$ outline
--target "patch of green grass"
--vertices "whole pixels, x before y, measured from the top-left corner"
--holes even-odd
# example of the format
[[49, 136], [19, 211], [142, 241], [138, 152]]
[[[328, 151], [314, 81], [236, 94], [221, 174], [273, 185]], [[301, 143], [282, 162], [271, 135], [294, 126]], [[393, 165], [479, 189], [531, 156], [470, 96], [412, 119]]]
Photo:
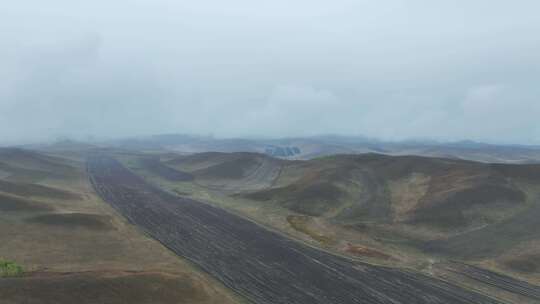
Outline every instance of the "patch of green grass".
[[14, 262], [1, 259], [0, 260], [0, 277], [16, 277], [21, 276], [24, 272], [24, 268], [20, 265]]

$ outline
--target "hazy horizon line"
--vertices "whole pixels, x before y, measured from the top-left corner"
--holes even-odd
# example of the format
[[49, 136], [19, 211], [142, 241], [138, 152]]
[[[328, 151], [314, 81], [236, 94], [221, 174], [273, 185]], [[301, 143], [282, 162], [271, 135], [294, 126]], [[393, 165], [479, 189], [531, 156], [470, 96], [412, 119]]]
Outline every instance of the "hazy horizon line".
[[130, 140], [142, 140], [162, 136], [182, 136], [194, 138], [218, 140], [238, 140], [267, 141], [292, 140], [334, 138], [348, 139], [353, 140], [385, 144], [400, 144], [413, 143], [421, 145], [442, 145], [471, 144], [503, 146], [540, 147], [538, 144], [528, 144], [516, 142], [497, 142], [486, 140], [477, 140], [468, 138], [452, 139], [440, 139], [424, 137], [412, 137], [400, 139], [388, 139], [360, 134], [355, 135], [342, 133], [323, 133], [308, 135], [274, 136], [269, 135], [229, 136], [217, 135], [213, 134], [172, 132], [174, 133], [164, 133], [142, 134], [119, 136], [109, 136], [111, 137], [93, 135], [81, 136], [57, 136], [56, 138], [37, 140], [8, 141], [0, 142], [0, 147], [14, 147], [34, 145], [50, 145], [65, 142], [94, 143], [109, 143], [117, 141]]

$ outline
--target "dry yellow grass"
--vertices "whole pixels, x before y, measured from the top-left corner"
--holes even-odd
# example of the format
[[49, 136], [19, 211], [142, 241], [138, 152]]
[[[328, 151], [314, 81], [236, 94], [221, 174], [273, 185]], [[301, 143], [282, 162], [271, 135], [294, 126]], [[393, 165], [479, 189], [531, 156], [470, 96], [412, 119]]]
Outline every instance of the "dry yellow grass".
[[427, 193], [429, 187], [430, 177], [420, 173], [412, 173], [410, 176], [396, 180], [389, 181], [389, 186], [391, 198], [391, 204], [394, 217], [394, 220], [399, 222], [407, 219], [408, 213], [415, 209], [419, 203], [421, 198]]
[[[63, 178], [40, 179], [37, 183], [80, 194], [80, 199], [62, 199], [42, 198], [29, 200], [34, 205], [39, 204], [45, 208], [16, 210], [8, 212], [0, 212], [0, 257], [15, 261], [23, 266], [30, 276], [39, 275], [39, 279], [33, 280], [20, 278], [18, 282], [11, 281], [13, 288], [12, 298], [6, 298], [4, 303], [15, 303], [21, 299], [17, 293], [22, 290], [17, 282], [25, 286], [32, 284], [47, 286], [56, 282], [60, 285], [70, 285], [69, 280], [59, 280], [55, 273], [71, 273], [74, 279], [99, 286], [104, 279], [101, 274], [106, 273], [150, 273], [159, 278], [172, 276], [172, 280], [155, 280], [153, 288], [159, 288], [164, 293], [178, 297], [178, 293], [165, 283], [174, 281], [180, 284], [177, 288], [182, 289], [182, 283], [192, 293], [205, 295], [190, 303], [237, 303], [241, 301], [221, 284], [172, 253], [156, 241], [146, 236], [136, 228], [128, 223], [112, 208], [96, 196], [85, 174], [83, 162], [70, 162], [71, 166], [75, 163], [77, 175]], [[127, 289], [118, 290], [120, 299], [134, 291]], [[162, 303], [187, 303], [179, 299]], [[116, 276], [111, 282], [123, 281], [122, 276]], [[47, 276], [43, 277], [43, 273], [51, 275], [50, 282]], [[141, 277], [128, 278], [130, 282]], [[15, 197], [24, 201], [27, 197]], [[93, 296], [90, 291], [87, 296]]]

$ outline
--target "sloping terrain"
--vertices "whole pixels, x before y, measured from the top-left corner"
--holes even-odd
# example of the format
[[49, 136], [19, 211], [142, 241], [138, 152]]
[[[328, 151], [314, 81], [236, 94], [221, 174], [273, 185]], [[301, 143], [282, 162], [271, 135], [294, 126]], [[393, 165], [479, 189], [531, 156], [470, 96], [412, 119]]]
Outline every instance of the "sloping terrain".
[[[256, 153], [207, 153], [188, 155], [168, 153], [107, 150], [118, 155], [130, 168], [156, 184], [183, 196], [190, 196], [231, 210], [293, 237], [340, 254], [379, 264], [411, 268], [490, 294], [509, 303], [535, 303], [535, 291], [520, 292], [521, 281], [513, 281], [507, 286], [497, 286], [509, 280], [505, 277], [493, 282], [482, 279], [482, 271], [495, 271], [499, 275], [530, 281], [530, 291], [540, 282], [540, 269], [535, 261], [540, 254], [540, 229], [537, 219], [540, 214], [540, 165], [487, 164], [461, 160], [410, 156], [388, 156], [375, 154], [330, 156], [306, 161], [277, 159]], [[88, 151], [51, 154], [14, 149], [0, 155], [4, 164], [0, 182], [0, 257], [18, 262], [27, 268], [26, 277], [0, 280], [0, 286], [7, 303], [17, 303], [25, 293], [30, 302], [42, 298], [53, 303], [72, 302], [79, 284], [98, 287], [107, 284], [103, 296], [115, 294], [119, 299], [132, 300], [128, 290], [151, 280], [157, 289], [167, 291], [155, 296], [157, 303], [183, 303], [231, 303], [239, 301], [214, 280], [198, 272], [154, 241], [143, 236], [96, 196], [86, 176], [84, 157]], [[222, 237], [213, 245], [207, 240], [191, 251], [175, 243], [172, 248], [244, 296], [260, 287], [246, 287], [247, 281], [241, 284], [224, 265], [205, 264], [202, 259], [221, 260], [224, 256], [210, 247], [220, 245], [247, 250], [254, 244], [246, 245], [241, 243]], [[405, 300], [389, 291], [398, 281], [448, 302], [440, 289], [455, 290], [451, 286], [417, 285], [417, 274], [382, 268], [380, 275], [393, 283], [372, 286], [381, 289], [387, 298]], [[122, 197], [133, 202], [136, 192], [143, 196], [158, 192], [158, 197], [148, 197], [148, 202], [174, 201], [178, 199], [169, 193], [151, 190], [145, 185], [135, 187], [129, 186]], [[225, 220], [224, 227], [203, 226], [215, 232], [235, 228], [227, 214], [211, 208], [203, 212], [215, 226]], [[250, 280], [275, 280], [262, 274], [276, 275], [278, 267], [272, 262], [260, 275], [240, 274]], [[273, 292], [292, 293], [295, 300], [304, 299], [302, 294], [270, 284], [268, 294], [256, 298], [274, 299]], [[298, 259], [296, 265], [285, 265], [286, 270], [298, 267], [294, 275], [297, 280], [304, 280], [305, 261]], [[455, 259], [481, 268], [447, 268], [443, 262]], [[263, 259], [276, 250], [282, 256], [289, 255], [265, 243], [268, 253], [255, 252], [251, 255]], [[238, 252], [226, 258], [228, 265], [235, 265]], [[98, 295], [89, 287], [83, 302]], [[177, 290], [186, 290], [185, 298], [178, 299]], [[310, 254], [311, 258], [328, 262], [324, 257]], [[153, 209], [146, 205], [141, 211], [146, 215]], [[339, 270], [354, 278], [360, 274], [347, 271]], [[171, 284], [181, 284], [176, 291], [169, 291]], [[152, 291], [140, 287], [140, 291], [152, 295]], [[362, 274], [362, 280], [371, 280], [367, 274]], [[278, 275], [279, 281], [290, 277]], [[186, 218], [180, 221], [185, 224], [191, 221]], [[183, 202], [190, 211], [191, 203]], [[342, 293], [355, 294], [352, 289]], [[251, 270], [259, 266], [254, 261]], [[248, 230], [258, 231], [252, 225]]]
[[172, 158], [165, 164], [180, 171], [188, 172], [195, 177], [197, 183], [210, 188], [233, 193], [242, 191], [262, 189], [270, 187], [279, 174], [284, 161], [266, 156], [262, 154], [252, 153], [234, 153], [230, 154], [226, 153], [209, 152]]
[[[0, 177], [0, 259], [14, 261], [23, 266], [25, 271], [22, 277], [0, 278], [0, 303], [56, 303], [60, 304], [83, 303], [237, 303], [236, 299], [222, 286], [171, 253], [158, 243], [141, 234], [137, 229], [129, 225], [112, 209], [97, 197], [88, 180], [81, 155], [70, 153], [67, 159], [62, 153], [54, 156], [18, 149], [0, 150], [0, 160], [6, 163], [7, 173]], [[12, 177], [21, 176], [21, 172], [27, 175], [24, 179]]]
[[[296, 212], [308, 215], [323, 216], [346, 222], [368, 221], [395, 222], [428, 226], [441, 231], [461, 230], [468, 227], [485, 224], [490, 221], [498, 221], [509, 212], [525, 207], [526, 195], [511, 178], [504, 167], [456, 160], [436, 159], [409, 156], [405, 157], [394, 157], [371, 154], [357, 156], [336, 156], [309, 161], [302, 176], [286, 185], [244, 194], [245, 197], [256, 200], [276, 202]], [[298, 166], [294, 163], [282, 169], [286, 175], [287, 170], [293, 170]]]
[[27, 179], [32, 180], [37, 174], [37, 177], [43, 177], [44, 174], [49, 178], [53, 178], [76, 177], [79, 173], [75, 163], [68, 160], [43, 154], [33, 151], [16, 148], [0, 148], [0, 170], [7, 172], [10, 175], [6, 178], [11, 180], [15, 179], [18, 180]]
[[54, 199], [65, 199], [63, 200], [73, 199], [74, 200], [81, 199], [81, 196], [76, 193], [70, 192], [65, 190], [47, 186], [36, 184], [9, 182], [11, 181], [0, 180], [0, 191], [14, 195], [22, 196], [27, 197], [38, 197]]
[[197, 303], [204, 304], [220, 304], [227, 300], [221, 298], [212, 290], [192, 277], [180, 274], [168, 274], [157, 272], [124, 272], [118, 271], [100, 272], [90, 271], [92, 272], [68, 273], [36, 273], [31, 276], [14, 279], [0, 279], [0, 303], [7, 304], [16, 304], [20, 303], [37, 304], [75, 303], [86, 304], [104, 303], [111, 304], [122, 304], [126, 303], [185, 304]]
[[316, 249], [288, 239], [281, 235], [261, 227], [252, 222], [218, 208], [196, 201], [175, 196], [149, 184], [128, 170], [113, 158], [103, 155], [96, 155], [88, 160], [88, 169], [97, 192], [132, 223], [137, 225], [178, 254], [188, 259], [221, 281], [227, 286], [255, 303], [336, 303], [484, 303], [501, 303], [493, 298], [414, 272], [371, 265], [357, 262]]
[[4, 212], [25, 211], [36, 211], [34, 212], [43, 211], [48, 211], [53, 209], [49, 206], [41, 202], [31, 200], [16, 196], [0, 193], [0, 211]]
[[274, 201], [291, 210], [302, 214], [319, 216], [329, 212], [339, 207], [348, 195], [348, 193], [338, 186], [340, 179], [336, 181], [335, 177], [340, 173], [330, 171], [322, 172], [318, 170], [306, 175], [297, 181], [286, 186], [267, 189], [262, 190], [245, 194], [244, 197], [256, 200], [265, 201]]
[[150, 172], [170, 181], [190, 181], [194, 179], [192, 174], [173, 169], [169, 167], [162, 164], [159, 158], [153, 157], [143, 157], [138, 160], [145, 169]]
[[[431, 273], [431, 265], [440, 261], [456, 259], [508, 274], [530, 282], [540, 283], [540, 270], [534, 257], [540, 256], [540, 228], [538, 219], [540, 215], [540, 165], [487, 164], [456, 159], [432, 158], [413, 156], [390, 156], [375, 154], [329, 156], [306, 161], [271, 160], [267, 156], [250, 153], [215, 153], [211, 152], [170, 158], [162, 163], [174, 169], [192, 172], [194, 182], [169, 184], [176, 193], [202, 199], [242, 214], [254, 220], [326, 249], [377, 263], [412, 267]], [[267, 159], [277, 174], [250, 175], [261, 163], [260, 159]], [[257, 176], [249, 181], [248, 176]]]

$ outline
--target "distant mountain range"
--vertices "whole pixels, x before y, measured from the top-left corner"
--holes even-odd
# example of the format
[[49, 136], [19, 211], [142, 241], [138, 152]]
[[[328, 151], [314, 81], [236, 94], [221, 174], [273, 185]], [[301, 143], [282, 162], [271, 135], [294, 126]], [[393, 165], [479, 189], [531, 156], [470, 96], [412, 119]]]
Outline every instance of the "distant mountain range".
[[351, 154], [374, 153], [397, 156], [406, 155], [412, 155], [470, 160], [489, 163], [540, 163], [540, 146], [487, 144], [468, 140], [455, 142], [439, 142], [426, 140], [390, 141], [385, 141], [359, 136], [320, 135], [321, 136], [268, 139], [262, 138], [217, 138], [209, 136], [200, 136], [180, 134], [164, 134], [150, 136], [126, 138], [122, 139], [88, 143], [72, 141], [63, 141], [50, 145], [39, 145], [39, 149], [60, 150], [87, 149], [91, 146], [127, 149], [129, 150], [170, 151], [188, 154], [206, 152], [251, 152], [264, 153], [271, 156], [289, 159], [308, 159], [337, 154]]
[[88, 142], [68, 140], [64, 140], [53, 143], [20, 146], [26, 148], [51, 151], [68, 151], [87, 150], [93, 148], [108, 148], [143, 151], [167, 151], [184, 154], [189, 154], [205, 152], [253, 152], [266, 154], [270, 156], [287, 159], [305, 160], [337, 154], [356, 154], [373, 153], [397, 156], [410, 155], [468, 160], [489, 163], [527, 164], [540, 162], [540, 146], [507, 144], [490, 144], [467, 140], [454, 142], [441, 142], [425, 140], [386, 141], [360, 136], [323, 135], [307, 137], [273, 138], [217, 138], [210, 136], [203, 136], [180, 134], [164, 134], [140, 137], [133, 137], [113, 140]]

